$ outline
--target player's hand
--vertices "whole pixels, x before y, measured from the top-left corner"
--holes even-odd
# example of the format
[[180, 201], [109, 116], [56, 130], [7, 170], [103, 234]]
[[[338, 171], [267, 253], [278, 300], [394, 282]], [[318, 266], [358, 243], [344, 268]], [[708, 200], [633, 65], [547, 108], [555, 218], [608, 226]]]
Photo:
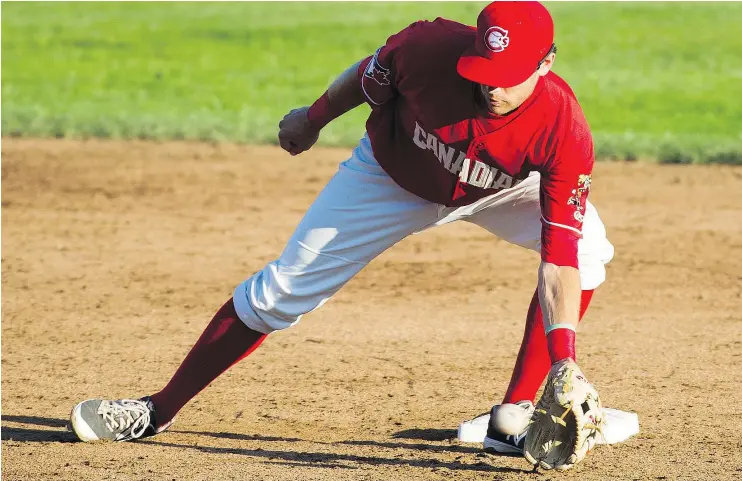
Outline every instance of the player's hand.
[[311, 148], [317, 141], [319, 137], [319, 130], [311, 126], [307, 116], [308, 107], [302, 107], [300, 108], [291, 110], [279, 123], [279, 128], [278, 139], [281, 147], [292, 155], [297, 155]]
[[524, 456], [533, 465], [546, 469], [566, 470], [581, 462], [597, 442], [597, 436], [602, 434], [604, 423], [602, 407], [598, 392], [587, 380], [577, 365], [571, 361], [564, 361], [553, 365], [548, 376], [544, 392], [535, 409], [524, 447]]

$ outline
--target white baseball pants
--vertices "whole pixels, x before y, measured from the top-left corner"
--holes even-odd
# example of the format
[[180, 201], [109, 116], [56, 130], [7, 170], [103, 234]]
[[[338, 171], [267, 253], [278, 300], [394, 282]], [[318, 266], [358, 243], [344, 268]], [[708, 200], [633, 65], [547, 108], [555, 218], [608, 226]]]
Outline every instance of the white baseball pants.
[[[459, 220], [475, 223], [508, 242], [539, 252], [541, 240], [541, 215], [539, 203], [539, 175], [535, 173], [516, 186], [484, 198], [471, 205], [455, 208], [428, 202], [404, 190], [391, 179], [375, 160], [368, 137], [364, 136], [349, 160], [340, 164], [339, 169], [308, 210], [280, 256], [237, 287], [234, 292], [234, 303], [238, 316], [249, 328], [266, 334], [295, 325], [302, 315], [321, 306], [367, 264], [384, 251], [409, 235], [436, 226]], [[587, 202], [582, 237], [578, 245], [580, 275], [583, 289], [594, 289], [605, 280], [605, 264], [611, 260], [614, 250], [606, 235], [605, 228], [594, 206]]]

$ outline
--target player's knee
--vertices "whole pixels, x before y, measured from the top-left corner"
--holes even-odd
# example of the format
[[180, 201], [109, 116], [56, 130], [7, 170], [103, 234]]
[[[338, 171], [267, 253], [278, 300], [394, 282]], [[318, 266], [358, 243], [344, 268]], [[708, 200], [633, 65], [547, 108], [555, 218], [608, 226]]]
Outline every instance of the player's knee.
[[581, 282], [581, 286], [582, 290], [593, 290], [600, 286], [606, 279], [606, 271], [605, 264], [595, 257], [585, 256], [579, 256], [579, 271]]
[[606, 229], [593, 206], [588, 203], [583, 231], [583, 236], [579, 243], [579, 266], [581, 279], [582, 289], [587, 290], [595, 289], [605, 281], [606, 277], [606, 270], [605, 265], [611, 261], [615, 253], [613, 244], [607, 239]]
[[580, 255], [589, 258], [594, 261], [604, 265], [611, 261], [614, 255], [614, 247], [607, 238], [606, 229], [596, 210], [593, 205], [588, 202], [585, 215], [585, 221], [583, 226], [582, 237], [579, 244], [579, 249]]
[[272, 262], [237, 287], [234, 292], [234, 302], [237, 313], [240, 318], [248, 327], [259, 332], [268, 333], [288, 328], [299, 322], [301, 316], [317, 308], [326, 300], [320, 295], [302, 295], [300, 286], [295, 285], [296, 277], [288, 274], [280, 269], [277, 262]]

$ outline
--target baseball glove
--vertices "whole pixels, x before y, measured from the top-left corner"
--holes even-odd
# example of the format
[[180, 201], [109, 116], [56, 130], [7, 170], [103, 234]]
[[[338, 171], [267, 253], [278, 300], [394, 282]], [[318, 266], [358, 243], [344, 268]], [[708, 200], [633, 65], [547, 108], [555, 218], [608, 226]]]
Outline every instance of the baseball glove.
[[532, 464], [547, 470], [554, 469], [561, 471], [567, 470], [584, 459], [587, 454], [595, 445], [597, 435], [603, 431], [603, 416], [601, 403], [598, 392], [587, 380], [577, 364], [569, 360], [565, 360], [553, 365], [549, 373], [544, 392], [537, 404], [525, 441], [524, 456]]

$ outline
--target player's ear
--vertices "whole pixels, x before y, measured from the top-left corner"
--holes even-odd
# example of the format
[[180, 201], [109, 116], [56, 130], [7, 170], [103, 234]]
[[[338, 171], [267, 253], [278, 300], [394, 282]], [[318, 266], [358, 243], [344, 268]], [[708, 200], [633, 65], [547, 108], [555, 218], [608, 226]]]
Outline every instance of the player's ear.
[[547, 55], [542, 61], [539, 65], [537, 72], [538, 72], [539, 76], [545, 76], [553, 67], [554, 62], [556, 54], [553, 52]]

